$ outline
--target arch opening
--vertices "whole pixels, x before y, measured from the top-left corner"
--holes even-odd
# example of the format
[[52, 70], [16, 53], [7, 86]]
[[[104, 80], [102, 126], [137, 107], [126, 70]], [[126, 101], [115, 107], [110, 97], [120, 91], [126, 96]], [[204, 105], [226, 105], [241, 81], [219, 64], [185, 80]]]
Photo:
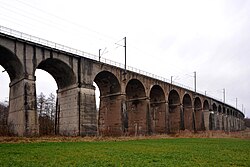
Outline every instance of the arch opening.
[[62, 61], [58, 59], [50, 58], [48, 58], [40, 63], [37, 67], [37, 69], [41, 69], [49, 73], [55, 80], [57, 84], [58, 88], [58, 89], [62, 89], [72, 85], [76, 83], [76, 77], [74, 73], [72, 68], [70, 68], [67, 64]]
[[56, 133], [56, 128], [59, 121], [58, 113], [57, 112], [56, 107], [57, 109], [56, 103], [57, 105], [57, 86], [56, 82], [52, 76], [52, 75], [45, 71], [40, 69], [35, 70], [36, 82], [36, 104], [39, 126], [39, 135], [43, 136], [44, 135], [55, 135]]
[[121, 94], [121, 87], [119, 82], [116, 76], [112, 73], [108, 71], [101, 71], [95, 76], [94, 81], [97, 87], [95, 96], [101, 95], [98, 97], [100, 98], [96, 98], [96, 102], [99, 102], [98, 113], [98, 133], [101, 135], [107, 135], [112, 136], [121, 134], [121, 126], [122, 128], [121, 121], [121, 106], [122, 104], [120, 96]]
[[214, 102], [212, 106], [213, 108], [213, 112], [216, 113], [217, 113], [217, 107], [215, 103]]
[[[71, 135], [76, 135], [78, 126], [78, 122], [74, 122], [74, 124], [70, 123], [69, 117], [76, 119], [77, 107], [77, 98], [73, 97], [75, 94], [70, 92], [76, 92], [76, 77], [74, 72], [72, 68], [67, 64], [61, 60], [54, 58], [49, 58], [40, 62], [35, 69], [34, 74], [37, 79], [36, 81], [38, 89], [36, 87], [37, 107], [39, 126], [39, 131], [40, 135], [50, 135], [54, 134]], [[67, 101], [67, 103], [64, 102]]]
[[203, 111], [204, 125], [205, 130], [209, 130], [209, 114], [210, 116], [209, 105], [208, 100], [204, 100], [203, 105]]
[[9, 104], [9, 86], [10, 80], [9, 76], [7, 72], [5, 72], [5, 70], [0, 64], [0, 85], [1, 89], [0, 100], [0, 136], [4, 136], [9, 135], [10, 131], [10, 127], [8, 126], [8, 122]]
[[184, 129], [192, 131], [190, 130], [193, 130], [193, 114], [192, 103], [191, 98], [189, 94], [185, 94], [183, 98], [183, 109], [184, 125]]
[[20, 91], [16, 91], [18, 86], [13, 86], [12, 82], [13, 83], [15, 83], [21, 79], [24, 75], [23, 65], [19, 59], [13, 52], [6, 48], [2, 46], [0, 46], [0, 76], [1, 80], [0, 85], [1, 83], [1, 97], [0, 102], [1, 102], [0, 121], [0, 135], [12, 135], [17, 134], [23, 130], [18, 131], [20, 130], [18, 129], [23, 129], [16, 126], [15, 125], [19, 124], [19, 126], [22, 122], [18, 120], [18, 114], [22, 112], [22, 110], [20, 110], [20, 107], [14, 104], [13, 101], [18, 101], [22, 98], [21, 94], [23, 93], [22, 88], [19, 86]]
[[229, 131], [230, 127], [228, 126], [230, 125], [229, 122], [229, 109], [228, 107], [225, 111], [224, 120], [224, 126], [226, 131]]
[[151, 125], [149, 131], [150, 129], [150, 133], [156, 133], [160, 134], [166, 132], [166, 104], [165, 95], [163, 90], [160, 85], [155, 85], [151, 88], [150, 93], [150, 112], [151, 122], [150, 120]]
[[218, 107], [218, 113], [221, 114], [222, 113], [222, 109], [220, 104]]
[[212, 112], [210, 112], [209, 121], [209, 129], [211, 130], [215, 130], [216, 128], [216, 119], [217, 109], [217, 105], [214, 103], [213, 102], [212, 108]]
[[13, 80], [17, 80], [20, 79], [23, 75], [24, 74], [23, 67], [20, 61], [16, 55], [9, 50], [1, 46], [0, 47], [0, 64], [5, 70], [8, 74], [12, 83]]
[[171, 133], [175, 133], [179, 131], [180, 129], [180, 124], [181, 118], [180, 113], [181, 115], [180, 108], [180, 97], [177, 91], [175, 90], [171, 90], [168, 97], [169, 109], [169, 132]]
[[144, 134], [148, 133], [150, 128], [149, 107], [146, 96], [146, 94], [144, 86], [139, 80], [135, 79], [132, 79], [127, 83], [126, 88], [126, 101], [127, 107], [128, 123], [128, 127], [127, 127], [129, 136], [130, 135], [137, 135]]
[[203, 104], [203, 109], [204, 111], [208, 111], [209, 109], [209, 104], [207, 100], [205, 100]]
[[195, 129], [198, 131], [200, 131], [204, 129], [204, 121], [202, 109], [202, 105], [201, 101], [199, 97], [196, 97], [194, 101], [194, 106], [195, 122]]

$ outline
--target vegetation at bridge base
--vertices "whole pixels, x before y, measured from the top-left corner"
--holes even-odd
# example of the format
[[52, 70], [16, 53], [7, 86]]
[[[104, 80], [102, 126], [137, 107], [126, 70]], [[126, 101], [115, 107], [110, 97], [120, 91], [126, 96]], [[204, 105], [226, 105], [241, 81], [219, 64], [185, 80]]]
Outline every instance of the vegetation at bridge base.
[[113, 141], [76, 142], [53, 142], [19, 143], [4, 143], [0, 144], [0, 166], [250, 166], [250, 161], [249, 157], [250, 149], [250, 140], [226, 138], [222, 139], [196, 138], [171, 138], [167, 139], [149, 139], [141, 140]]

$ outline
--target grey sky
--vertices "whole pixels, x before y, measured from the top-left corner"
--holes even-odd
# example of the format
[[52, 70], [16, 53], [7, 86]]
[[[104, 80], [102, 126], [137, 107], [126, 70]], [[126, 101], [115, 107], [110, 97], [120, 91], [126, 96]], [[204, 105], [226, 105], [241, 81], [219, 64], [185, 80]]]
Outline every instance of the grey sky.
[[[81, 1], [73, 0], [69, 1], [55, 0], [7, 0], [9, 1], [0, 0], [0, 15], [1, 25], [72, 47], [91, 53], [98, 54], [98, 49], [109, 51], [103, 57], [123, 63], [123, 49], [116, 46], [115, 43], [124, 37], [127, 36], [128, 57], [127, 61], [128, 65], [168, 78], [174, 76], [175, 81], [193, 88], [193, 72], [197, 71], [197, 89], [210, 95], [222, 100], [224, 87], [226, 90], [226, 102], [234, 106], [238, 97], [238, 108], [241, 109], [243, 104], [246, 112], [246, 116], [250, 117], [250, 40], [250, 1], [244, 0], [174, 0], [176, 1], [158, 0], [151, 1], [143, 0], [128, 0], [124, 1], [114, 0], [101, 0]], [[39, 83], [38, 88], [47, 84], [43, 82], [46, 75], [38, 76]], [[0, 76], [0, 84], [5, 86], [4, 77]], [[1, 94], [2, 98], [7, 95]], [[57, 88], [49, 86], [54, 90]]]

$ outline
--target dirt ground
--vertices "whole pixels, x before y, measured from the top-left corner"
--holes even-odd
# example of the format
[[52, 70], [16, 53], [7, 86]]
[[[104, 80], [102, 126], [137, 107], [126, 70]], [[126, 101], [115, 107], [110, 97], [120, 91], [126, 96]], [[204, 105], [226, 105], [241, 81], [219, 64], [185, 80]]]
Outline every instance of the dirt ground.
[[171, 134], [143, 136], [129, 136], [113, 137], [109, 137], [97, 136], [99, 137], [94, 136], [88, 137], [89, 136], [81, 137], [75, 137], [55, 136], [51, 136], [31, 137], [6, 137], [4, 136], [0, 137], [0, 143], [23, 143], [44, 142], [83, 142], [104, 141], [120, 141], [133, 140], [150, 139], [154, 139], [175, 138], [238, 138], [250, 140], [250, 128], [247, 128], [247, 129], [243, 131], [233, 132], [216, 131], [196, 132], [196, 133], [188, 131], [179, 131], [181, 132], [175, 134]]

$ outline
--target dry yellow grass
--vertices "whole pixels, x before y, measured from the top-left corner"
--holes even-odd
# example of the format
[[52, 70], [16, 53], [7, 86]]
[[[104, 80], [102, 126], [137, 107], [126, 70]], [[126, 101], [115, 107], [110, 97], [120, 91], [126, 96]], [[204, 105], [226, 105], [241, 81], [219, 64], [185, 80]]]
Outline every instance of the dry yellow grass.
[[250, 129], [246, 129], [245, 131], [233, 132], [214, 131], [210, 131], [200, 132], [195, 133], [188, 131], [179, 131], [181, 132], [175, 134], [171, 134], [144, 136], [131, 136], [111, 137], [94, 137], [96, 136], [88, 137], [73, 137], [53, 136], [32, 137], [0, 137], [0, 143], [23, 143], [44, 142], [84, 142], [105, 141], [120, 141], [135, 140], [150, 139], [154, 139], [175, 138], [233, 138], [250, 139]]

